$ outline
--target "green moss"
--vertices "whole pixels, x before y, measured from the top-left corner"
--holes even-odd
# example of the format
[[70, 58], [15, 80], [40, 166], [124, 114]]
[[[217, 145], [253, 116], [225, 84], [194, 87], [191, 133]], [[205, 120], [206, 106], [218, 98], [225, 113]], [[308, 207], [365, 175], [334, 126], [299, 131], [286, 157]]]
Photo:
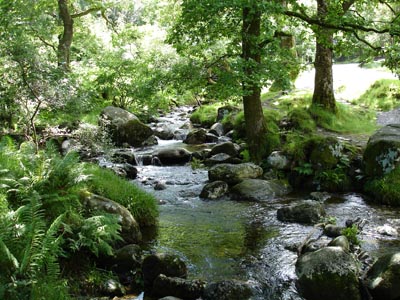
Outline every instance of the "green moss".
[[155, 198], [151, 195], [142, 190], [127, 180], [119, 177], [110, 170], [101, 168], [94, 165], [87, 165], [87, 174], [91, 176], [88, 186], [88, 189], [92, 192], [101, 195], [119, 203], [124, 206], [130, 211], [141, 226], [147, 226], [156, 224], [158, 213], [158, 209]]
[[192, 114], [190, 118], [190, 121], [195, 124], [199, 124], [203, 127], [210, 127], [216, 122], [218, 111], [218, 106], [220, 105], [214, 104], [212, 105], [204, 105], [200, 107], [194, 112]]
[[364, 190], [368, 193], [373, 196], [375, 202], [395, 206], [400, 206], [400, 188], [399, 190], [400, 182], [400, 167], [396, 167], [393, 171], [381, 178], [372, 180], [366, 183]]
[[377, 81], [362, 95], [358, 99], [353, 101], [353, 104], [367, 107], [371, 109], [387, 111], [400, 107], [400, 81], [395, 79], [382, 79]]

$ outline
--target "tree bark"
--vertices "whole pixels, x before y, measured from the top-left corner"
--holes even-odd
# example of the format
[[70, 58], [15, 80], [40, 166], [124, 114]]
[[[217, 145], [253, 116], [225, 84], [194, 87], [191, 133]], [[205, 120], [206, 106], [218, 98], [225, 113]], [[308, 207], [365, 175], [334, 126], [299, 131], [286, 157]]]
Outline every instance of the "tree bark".
[[257, 78], [261, 60], [261, 50], [259, 46], [259, 42], [261, 26], [261, 15], [256, 5], [256, 1], [251, 1], [249, 6], [243, 7], [242, 43], [242, 56], [244, 63], [243, 98], [243, 102], [247, 141], [251, 160], [257, 163], [261, 161], [266, 151], [266, 127], [261, 102], [261, 85]]
[[63, 23], [63, 34], [59, 36], [58, 53], [58, 66], [62, 68], [65, 71], [70, 71], [70, 48], [72, 43], [73, 37], [73, 19], [69, 11], [68, 4], [68, 0], [58, 0], [59, 15]]
[[[333, 74], [332, 70], [333, 62], [333, 31], [331, 30], [319, 27], [316, 32], [316, 51], [314, 67], [315, 65], [315, 78], [314, 91], [312, 100], [312, 104], [331, 112], [336, 112], [336, 104], [333, 86]], [[326, 0], [318, 0], [317, 15], [324, 19], [328, 11]]]

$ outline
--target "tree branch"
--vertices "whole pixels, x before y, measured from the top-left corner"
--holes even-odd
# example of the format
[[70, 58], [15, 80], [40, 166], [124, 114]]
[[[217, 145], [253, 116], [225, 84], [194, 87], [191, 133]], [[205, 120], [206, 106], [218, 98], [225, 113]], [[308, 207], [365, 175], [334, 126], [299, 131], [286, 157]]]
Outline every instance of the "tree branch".
[[57, 50], [56, 46], [48, 42], [42, 37], [40, 35], [38, 31], [32, 27], [30, 27], [31, 29], [35, 34], [37, 38], [47, 46], [51, 47], [56, 53], [57, 51]]
[[72, 19], [73, 18], [77, 18], [87, 15], [87, 14], [101, 10], [102, 10], [102, 7], [92, 7], [94, 8], [90, 8], [82, 12], [74, 14], [71, 14]]

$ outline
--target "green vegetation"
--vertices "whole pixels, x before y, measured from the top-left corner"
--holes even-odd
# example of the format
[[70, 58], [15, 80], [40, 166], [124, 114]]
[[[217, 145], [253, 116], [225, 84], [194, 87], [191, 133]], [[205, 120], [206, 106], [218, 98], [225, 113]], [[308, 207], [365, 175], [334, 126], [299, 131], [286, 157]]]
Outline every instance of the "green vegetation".
[[341, 231], [342, 235], [346, 236], [351, 245], [360, 245], [361, 243], [360, 239], [359, 241], [357, 234], [358, 236], [359, 231], [357, 225], [353, 224], [351, 227], [347, 227]]
[[198, 108], [195, 112], [193, 112], [190, 118], [190, 121], [195, 124], [198, 124], [204, 127], [208, 128], [212, 126], [216, 121], [217, 117], [218, 109], [218, 107], [222, 106], [219, 104], [212, 104], [210, 105], [203, 105]]
[[102, 255], [109, 256], [113, 254], [113, 247], [122, 240], [117, 216], [98, 211], [89, 213], [81, 204], [79, 197], [82, 190], [90, 190], [111, 198], [128, 207], [143, 225], [155, 224], [158, 213], [154, 198], [135, 187], [129, 182], [118, 177], [110, 171], [92, 165], [80, 163], [76, 153], [70, 152], [62, 157], [51, 144], [44, 149], [37, 150], [35, 144], [27, 142], [17, 146], [10, 138], [5, 137], [0, 142], [0, 270], [2, 274], [0, 278], [0, 299], [69, 299], [68, 280], [77, 280], [69, 277], [64, 262], [81, 253], [95, 257]]
[[353, 101], [352, 104], [362, 106], [373, 110], [388, 111], [400, 107], [400, 80], [382, 79], [377, 81], [358, 99]]
[[116, 176], [113, 171], [93, 165], [87, 165], [85, 173], [88, 177], [87, 187], [89, 191], [104, 196], [121, 204], [130, 210], [132, 214], [141, 226], [148, 226], [157, 224], [158, 211], [155, 198], [151, 195], [145, 192], [127, 180]]
[[384, 204], [395, 206], [400, 206], [400, 191], [399, 187], [400, 181], [400, 168], [398, 167], [392, 171], [381, 178], [371, 180], [371, 181], [367, 182], [364, 189], [368, 193], [373, 196], [373, 201]]

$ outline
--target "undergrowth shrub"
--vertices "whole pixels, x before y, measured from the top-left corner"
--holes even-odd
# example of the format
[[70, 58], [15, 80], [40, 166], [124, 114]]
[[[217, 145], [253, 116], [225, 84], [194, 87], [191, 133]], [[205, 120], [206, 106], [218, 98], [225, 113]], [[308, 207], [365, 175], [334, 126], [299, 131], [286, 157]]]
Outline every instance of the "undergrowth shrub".
[[368, 193], [373, 196], [373, 201], [378, 202], [384, 204], [395, 206], [400, 206], [400, 188], [399, 190], [400, 182], [400, 167], [397, 167], [392, 171], [381, 178], [371, 180], [365, 184], [364, 190]]
[[195, 124], [199, 124], [203, 127], [209, 128], [210, 127], [216, 122], [218, 111], [218, 105], [214, 104], [215, 105], [204, 105], [200, 107], [193, 112], [190, 118], [190, 121]]

